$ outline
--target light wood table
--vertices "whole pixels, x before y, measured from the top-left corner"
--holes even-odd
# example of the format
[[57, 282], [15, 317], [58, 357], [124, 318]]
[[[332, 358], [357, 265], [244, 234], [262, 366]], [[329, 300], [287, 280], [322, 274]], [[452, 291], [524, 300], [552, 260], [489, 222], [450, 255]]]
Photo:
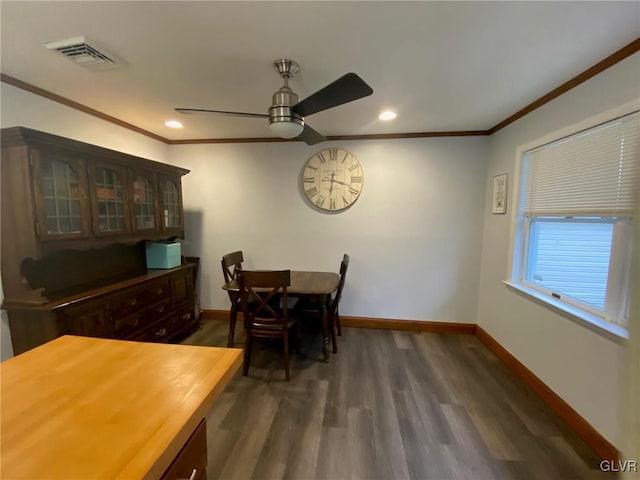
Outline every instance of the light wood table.
[[[329, 344], [329, 335], [332, 335], [334, 353], [337, 353], [337, 348], [335, 336], [333, 329], [333, 322], [326, 313], [327, 297], [337, 290], [340, 279], [339, 273], [330, 272], [296, 271], [290, 270], [290, 284], [287, 288], [288, 295], [297, 296], [308, 296], [317, 298], [320, 302], [322, 310], [323, 342], [323, 352], [324, 360], [328, 362], [329, 356], [328, 346]], [[239, 292], [239, 288], [236, 278], [223, 286], [224, 290]]]
[[3, 479], [157, 479], [163, 475], [208, 411], [217, 397], [241, 365], [242, 351], [237, 349], [145, 343], [71, 336], [63, 336], [1, 363], [0, 471]]

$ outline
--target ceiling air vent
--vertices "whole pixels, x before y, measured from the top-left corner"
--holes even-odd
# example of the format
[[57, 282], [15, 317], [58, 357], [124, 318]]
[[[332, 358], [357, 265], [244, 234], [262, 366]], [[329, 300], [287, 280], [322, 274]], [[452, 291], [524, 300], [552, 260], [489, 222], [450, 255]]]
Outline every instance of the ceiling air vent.
[[90, 70], [99, 70], [113, 68], [122, 65], [122, 61], [113, 55], [88, 43], [83, 35], [55, 42], [45, 43], [45, 47], [58, 53], [70, 59], [77, 64]]

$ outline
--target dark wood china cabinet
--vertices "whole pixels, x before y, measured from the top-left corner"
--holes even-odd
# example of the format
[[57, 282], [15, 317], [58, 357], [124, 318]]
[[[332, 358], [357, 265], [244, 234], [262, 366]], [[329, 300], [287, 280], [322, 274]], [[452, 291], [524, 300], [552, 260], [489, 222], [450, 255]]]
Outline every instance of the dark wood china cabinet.
[[166, 341], [197, 326], [195, 291], [196, 264], [187, 262], [175, 268], [164, 270], [146, 270], [145, 241], [167, 240], [184, 237], [181, 179], [189, 170], [22, 127], [14, 127], [1, 130], [1, 215], [1, 268], [4, 296], [2, 307], [8, 314], [14, 352], [18, 354], [63, 334], [71, 334], [145, 341]]
[[129, 191], [127, 187], [127, 170], [123, 167], [98, 161], [88, 163], [90, 193], [92, 200], [92, 230], [95, 236], [115, 236], [131, 233], [131, 209]]

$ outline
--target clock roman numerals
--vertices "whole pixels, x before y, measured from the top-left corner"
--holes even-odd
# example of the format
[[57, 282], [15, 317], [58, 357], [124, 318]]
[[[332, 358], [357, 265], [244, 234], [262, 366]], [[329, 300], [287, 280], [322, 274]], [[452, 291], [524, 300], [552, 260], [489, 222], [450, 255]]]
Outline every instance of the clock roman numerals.
[[337, 212], [349, 208], [359, 197], [364, 184], [364, 175], [362, 166], [354, 155], [342, 148], [333, 147], [324, 149], [312, 155], [304, 165], [303, 172], [299, 179], [305, 196], [313, 206], [321, 210]]
[[315, 155], [319, 160], [321, 164], [323, 164], [327, 162], [327, 161], [322, 152], [318, 153], [320, 154]]

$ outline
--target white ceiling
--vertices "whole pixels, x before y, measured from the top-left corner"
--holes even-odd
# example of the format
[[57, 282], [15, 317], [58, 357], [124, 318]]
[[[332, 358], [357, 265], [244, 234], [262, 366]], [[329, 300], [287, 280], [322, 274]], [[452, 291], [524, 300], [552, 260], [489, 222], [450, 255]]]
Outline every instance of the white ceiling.
[[[522, 108], [640, 37], [640, 2], [305, 2], [119, 1], [17, 2], [1, 1], [1, 72], [169, 139], [270, 137], [266, 119], [179, 115], [173, 107], [191, 107], [266, 113], [273, 94], [283, 83], [271, 63], [281, 57], [295, 59], [302, 68], [289, 84], [302, 99], [349, 71], [357, 72], [375, 90], [372, 96], [307, 117], [306, 122], [325, 135], [341, 135], [489, 129]], [[125, 61], [125, 67], [97, 72], [89, 71], [44, 47], [44, 43], [81, 35]], [[376, 119], [380, 111], [391, 108], [398, 112], [398, 119], [384, 123]], [[180, 131], [166, 128], [163, 121], [177, 117], [186, 127]]]

